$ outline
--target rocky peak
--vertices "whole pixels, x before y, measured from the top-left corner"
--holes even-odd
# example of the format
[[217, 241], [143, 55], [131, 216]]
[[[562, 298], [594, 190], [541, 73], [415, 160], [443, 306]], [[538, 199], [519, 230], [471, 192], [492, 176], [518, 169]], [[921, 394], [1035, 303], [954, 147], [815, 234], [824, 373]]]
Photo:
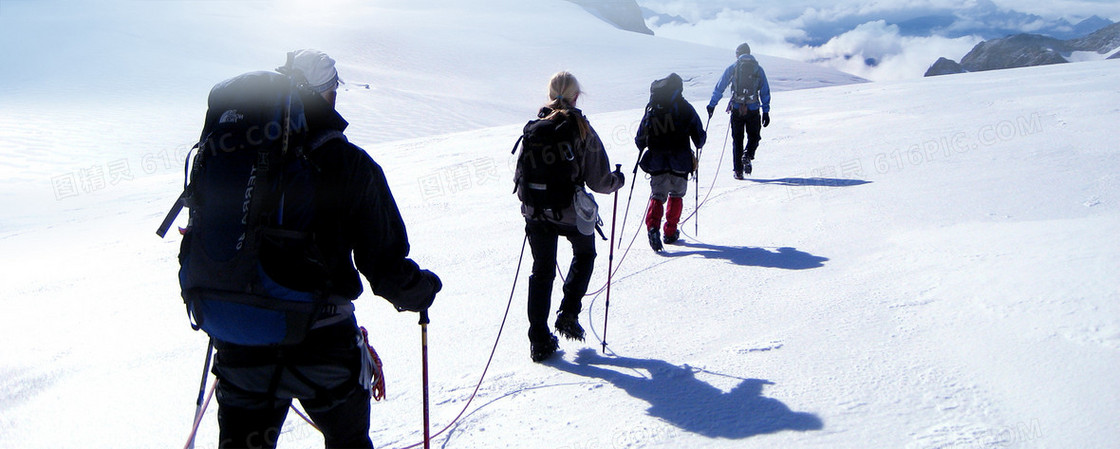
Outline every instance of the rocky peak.
[[1061, 55], [1071, 50], [1068, 44], [1064, 41], [1045, 36], [1033, 34], [1019, 34], [1000, 39], [981, 42], [961, 60], [960, 64], [966, 71], [979, 71], [1034, 66], [1069, 62]]
[[[951, 65], [952, 61], [942, 57], [927, 71], [926, 76], [933, 76], [945, 74], [1003, 69], [1065, 63], [1070, 62], [1067, 58], [1073, 51], [1084, 51], [1095, 52], [1103, 55], [1113, 52], [1120, 47], [1120, 23], [1106, 26], [1084, 37], [1066, 40], [1035, 34], [1018, 34], [998, 39], [989, 40], [979, 43], [966, 55], [962, 58], [958, 66], [961, 71]], [[1110, 59], [1118, 58], [1115, 54]]]
[[1080, 51], [1092, 51], [1104, 54], [1120, 48], [1120, 23], [1116, 23], [1105, 27], [1082, 38], [1075, 39], [1068, 41], [1071, 47]]
[[931, 76], [937, 76], [951, 74], [963, 73], [966, 71], [955, 61], [943, 57], [938, 59], [927, 71], [924, 76], [928, 77]]

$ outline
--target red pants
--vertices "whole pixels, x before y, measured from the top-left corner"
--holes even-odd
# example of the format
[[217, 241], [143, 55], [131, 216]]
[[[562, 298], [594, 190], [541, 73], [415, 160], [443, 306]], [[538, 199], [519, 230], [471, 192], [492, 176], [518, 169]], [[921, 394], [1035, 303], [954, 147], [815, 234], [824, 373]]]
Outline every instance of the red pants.
[[665, 207], [662, 201], [655, 199], [650, 199], [646, 215], [646, 225], [647, 229], [654, 229], [660, 226], [664, 208], [665, 221], [663, 229], [663, 235], [671, 235], [676, 232], [683, 209], [683, 199], [679, 197], [675, 197], [669, 196], [667, 207]]

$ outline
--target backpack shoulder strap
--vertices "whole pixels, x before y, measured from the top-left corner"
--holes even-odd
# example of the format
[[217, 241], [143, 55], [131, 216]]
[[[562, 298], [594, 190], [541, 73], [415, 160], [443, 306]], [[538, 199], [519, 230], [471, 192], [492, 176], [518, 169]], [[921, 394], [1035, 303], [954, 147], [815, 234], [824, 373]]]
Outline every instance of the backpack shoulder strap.
[[308, 141], [308, 151], [311, 152], [321, 147], [330, 141], [338, 139], [344, 142], [349, 142], [342, 131], [336, 130], [329, 130], [329, 131], [316, 135]]
[[155, 233], [161, 238], [164, 238], [170, 227], [185, 206], [189, 195], [187, 190], [185, 189], [176, 200], [163, 221]]
[[171, 208], [162, 223], [157, 229], [156, 233], [160, 238], [164, 238], [170, 227], [186, 205], [190, 195], [189, 180], [191, 153], [200, 147], [197, 143], [188, 153], [185, 159], [184, 166], [184, 189]]
[[533, 123], [538, 120], [530, 120], [522, 127], [522, 133], [515, 142], [511, 151], [511, 155], [512, 154], [516, 153], [518, 147], [523, 141], [527, 133], [529, 128]]

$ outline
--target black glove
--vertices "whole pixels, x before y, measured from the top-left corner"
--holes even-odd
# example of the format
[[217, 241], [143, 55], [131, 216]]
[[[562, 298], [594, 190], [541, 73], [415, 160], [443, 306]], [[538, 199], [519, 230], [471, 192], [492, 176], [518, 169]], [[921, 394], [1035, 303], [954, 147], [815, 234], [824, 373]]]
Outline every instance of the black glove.
[[762, 117], [762, 122], [761, 122], [763, 127], [767, 127], [770, 123], [770, 117], [768, 112], [763, 112]]
[[421, 312], [427, 310], [433, 303], [436, 295], [442, 288], [442, 283], [439, 277], [429, 270], [422, 270], [417, 273], [416, 277], [412, 283], [402, 289], [401, 295], [392, 301], [397, 310], [402, 311]]
[[715, 107], [711, 105], [710, 105], [706, 107], [706, 108], [708, 115], [709, 120], [714, 115]]
[[616, 171], [612, 173], [619, 179], [620, 184], [624, 185], [625, 183], [625, 178], [624, 174], [620, 171]]

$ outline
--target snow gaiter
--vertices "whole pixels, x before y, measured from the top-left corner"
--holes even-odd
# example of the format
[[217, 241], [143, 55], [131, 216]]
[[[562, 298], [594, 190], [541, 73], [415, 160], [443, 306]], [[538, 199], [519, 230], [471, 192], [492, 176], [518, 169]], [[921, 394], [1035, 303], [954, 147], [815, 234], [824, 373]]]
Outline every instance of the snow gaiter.
[[660, 226], [663, 213], [663, 202], [657, 199], [651, 198], [647, 210], [645, 222], [647, 230], [651, 229], [655, 229]]
[[666, 213], [666, 222], [663, 230], [665, 236], [671, 236], [677, 231], [677, 227], [683, 210], [683, 199], [679, 197], [669, 197]]

